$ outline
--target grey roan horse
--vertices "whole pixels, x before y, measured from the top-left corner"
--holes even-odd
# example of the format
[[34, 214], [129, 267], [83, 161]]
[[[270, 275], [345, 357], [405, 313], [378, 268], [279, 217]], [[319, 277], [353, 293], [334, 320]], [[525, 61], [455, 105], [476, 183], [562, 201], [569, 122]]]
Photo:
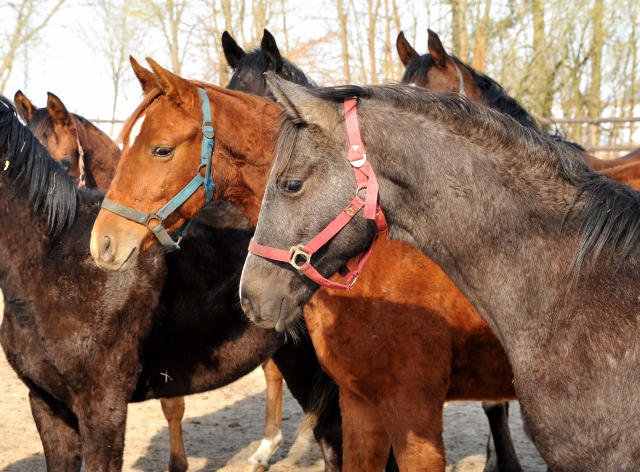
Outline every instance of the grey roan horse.
[[[347, 87], [308, 90], [269, 76], [269, 82], [289, 117], [280, 133], [278, 156], [268, 183], [255, 235], [257, 243], [286, 250], [311, 240], [354, 198], [355, 182], [347, 154], [343, 101], [348, 97], [358, 97], [358, 116], [363, 141], [380, 185], [379, 202], [389, 224], [389, 237], [414, 244], [443, 268], [501, 340], [513, 366], [516, 389], [530, 437], [553, 471], [640, 471], [640, 401], [640, 258], [635, 250], [640, 240], [640, 194], [593, 171], [573, 151], [535, 130], [523, 128], [512, 119], [460, 97], [446, 96], [405, 86]], [[263, 327], [288, 326], [319, 287], [290, 266], [249, 255], [240, 285], [244, 312]], [[324, 277], [335, 273], [347, 260], [369, 247], [375, 231], [373, 223], [358, 215], [310, 261]]]

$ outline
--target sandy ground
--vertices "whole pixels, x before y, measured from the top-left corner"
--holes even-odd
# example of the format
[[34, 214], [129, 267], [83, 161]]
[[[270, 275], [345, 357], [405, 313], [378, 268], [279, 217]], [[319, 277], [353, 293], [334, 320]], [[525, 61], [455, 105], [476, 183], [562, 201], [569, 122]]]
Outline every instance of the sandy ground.
[[[188, 397], [183, 425], [190, 471], [210, 471], [241, 472], [246, 460], [259, 445], [264, 422], [265, 400], [265, 382], [260, 368], [253, 373], [222, 389]], [[30, 412], [27, 389], [19, 380], [0, 351], [0, 410], [2, 414], [0, 424], [0, 472], [38, 472], [46, 470], [42, 446]], [[166, 425], [158, 400], [129, 405], [124, 465], [123, 471], [155, 472], [167, 470], [169, 454], [169, 439]], [[485, 447], [488, 431], [488, 423], [479, 403], [462, 402], [449, 404], [445, 410], [445, 426], [444, 439], [447, 450], [447, 472], [482, 472], [485, 460]], [[320, 452], [309, 432], [296, 436], [296, 431], [303, 418], [300, 407], [285, 388], [283, 415], [283, 427], [284, 443], [272, 458], [270, 472], [307, 471], [320, 472], [324, 470]], [[545, 472], [546, 467], [533, 446], [524, 435], [517, 403], [512, 403], [510, 425], [521, 464], [527, 472]], [[0, 315], [4, 311], [0, 291]]]

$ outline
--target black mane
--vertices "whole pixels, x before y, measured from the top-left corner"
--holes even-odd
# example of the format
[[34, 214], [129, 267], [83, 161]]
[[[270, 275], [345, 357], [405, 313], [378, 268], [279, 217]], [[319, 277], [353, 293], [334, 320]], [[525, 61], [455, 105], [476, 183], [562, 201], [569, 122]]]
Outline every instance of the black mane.
[[[275, 101], [275, 98], [267, 84], [266, 80], [263, 74], [271, 69], [266, 56], [260, 48], [255, 48], [238, 62], [234, 73], [227, 87], [232, 90], [242, 91], [265, 97]], [[290, 61], [283, 57], [282, 59], [284, 64], [282, 68], [274, 71], [279, 76], [291, 82], [307, 87], [315, 86], [314, 82], [306, 76], [307, 75]]]
[[[610, 260], [616, 259], [618, 264], [640, 247], [640, 193], [608, 176], [594, 172], [583, 159], [576, 154], [573, 149], [547, 135], [536, 127], [522, 126], [506, 115], [461, 96], [440, 94], [427, 89], [401, 85], [387, 85], [367, 87], [348, 86], [311, 88], [308, 92], [319, 98], [336, 103], [343, 103], [346, 98], [370, 99], [387, 103], [414, 113], [420, 113], [447, 126], [450, 131], [480, 144], [490, 143], [493, 148], [501, 147], [507, 151], [506, 155], [513, 155], [515, 150], [520, 150], [519, 154], [525, 154], [537, 166], [543, 166], [547, 173], [539, 176], [541, 186], [551, 179], [559, 179], [574, 187], [574, 198], [565, 209], [565, 226], [580, 225], [581, 239], [572, 264], [573, 269], [578, 275], [585, 263], [591, 268], [595, 267], [602, 253], [606, 251], [609, 255]], [[276, 163], [278, 169], [285, 165], [292, 148], [291, 143], [300, 127], [287, 118], [278, 138], [279, 155], [285, 160]]]
[[35, 209], [46, 216], [52, 234], [57, 234], [72, 224], [76, 216], [77, 196], [76, 183], [50, 155], [46, 149], [19, 120], [12, 103], [0, 94], [0, 179], [6, 182], [22, 182], [28, 189], [28, 199]]
[[[454, 56], [451, 56], [457, 65], [466, 68], [472, 76], [475, 84], [481, 90], [481, 98], [485, 100], [488, 106], [512, 117], [522, 125], [539, 129], [540, 128], [534, 117], [515, 99], [509, 96], [500, 84], [490, 77], [477, 71]], [[419, 77], [423, 83], [428, 83], [428, 73], [435, 64], [431, 54], [427, 53], [416, 58], [409, 63], [400, 82], [407, 84], [413, 82]], [[566, 144], [580, 151], [586, 150], [579, 144], [565, 140], [561, 132], [555, 127], [547, 133], [555, 140]]]

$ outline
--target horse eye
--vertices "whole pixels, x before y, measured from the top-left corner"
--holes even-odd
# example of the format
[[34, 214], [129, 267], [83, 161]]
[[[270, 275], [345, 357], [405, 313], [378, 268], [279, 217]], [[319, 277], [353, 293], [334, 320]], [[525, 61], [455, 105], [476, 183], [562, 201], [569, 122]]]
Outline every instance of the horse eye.
[[170, 156], [173, 152], [173, 149], [168, 147], [158, 147], [153, 149], [152, 153], [155, 157], [166, 158]]
[[284, 185], [284, 190], [288, 192], [295, 192], [299, 191], [302, 186], [303, 182], [304, 181], [298, 180], [292, 180], [290, 181], [286, 181]]

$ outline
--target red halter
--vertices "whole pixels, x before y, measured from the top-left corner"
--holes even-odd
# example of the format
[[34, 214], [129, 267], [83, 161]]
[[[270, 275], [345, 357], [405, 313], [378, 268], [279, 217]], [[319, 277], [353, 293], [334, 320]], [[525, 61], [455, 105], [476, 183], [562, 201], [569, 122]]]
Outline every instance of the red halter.
[[[264, 258], [285, 262], [290, 264], [320, 285], [330, 288], [350, 290], [355, 282], [366, 261], [371, 253], [377, 237], [388, 230], [387, 223], [378, 204], [378, 183], [373, 170], [369, 162], [366, 158], [366, 151], [361, 139], [357, 117], [356, 98], [351, 98], [344, 101], [345, 120], [349, 142], [347, 157], [354, 169], [357, 185], [356, 196], [346, 208], [322, 231], [304, 246], [300, 244], [287, 251], [257, 244], [252, 238], [249, 247], [249, 252]], [[364, 217], [375, 221], [378, 231], [370, 247], [363, 255], [354, 271], [350, 271], [345, 267], [339, 272], [347, 284], [335, 283], [325, 278], [310, 265], [311, 256], [336, 235], [364, 206]], [[357, 192], [365, 188], [367, 189], [365, 201], [361, 199]], [[296, 261], [297, 256], [302, 256], [306, 261], [300, 266]]]

